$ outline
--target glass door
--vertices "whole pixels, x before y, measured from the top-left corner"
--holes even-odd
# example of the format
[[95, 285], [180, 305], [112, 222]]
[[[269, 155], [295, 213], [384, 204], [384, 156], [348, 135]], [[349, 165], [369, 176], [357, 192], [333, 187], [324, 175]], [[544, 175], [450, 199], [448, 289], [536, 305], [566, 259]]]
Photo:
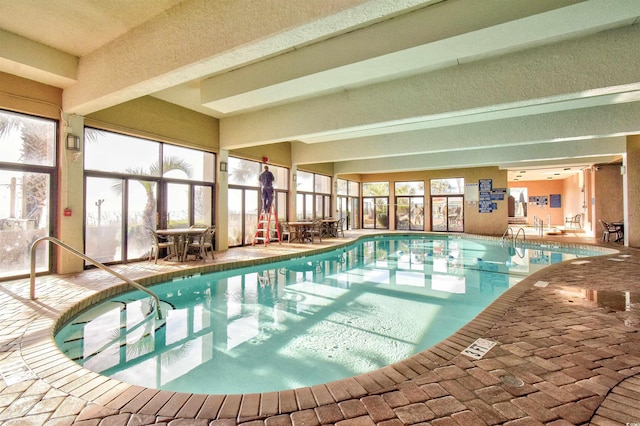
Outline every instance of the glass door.
[[412, 197], [396, 197], [396, 230], [424, 230], [424, 220], [423, 203], [424, 197], [420, 196]]
[[257, 228], [258, 219], [259, 191], [255, 189], [241, 188], [229, 188], [228, 195], [228, 243], [229, 247], [235, 247], [253, 243], [253, 239]]
[[463, 220], [464, 216], [463, 205], [463, 196], [433, 196], [431, 199], [431, 213], [432, 231], [452, 232], [464, 232], [464, 224]]
[[257, 190], [245, 189], [244, 206], [244, 214], [245, 224], [244, 241], [245, 245], [249, 245], [253, 243], [255, 233], [257, 229], [258, 219], [259, 192]]

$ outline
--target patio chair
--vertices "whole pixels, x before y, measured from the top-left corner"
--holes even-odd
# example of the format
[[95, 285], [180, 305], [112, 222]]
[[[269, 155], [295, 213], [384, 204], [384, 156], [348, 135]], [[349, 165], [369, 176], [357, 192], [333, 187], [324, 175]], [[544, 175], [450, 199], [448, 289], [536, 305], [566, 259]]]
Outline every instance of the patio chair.
[[285, 234], [287, 237], [287, 239], [290, 244], [292, 237], [293, 239], [292, 234], [296, 235], [294, 230], [293, 233], [291, 229], [287, 222], [281, 222], [281, 237], [284, 241]]
[[568, 217], [565, 218], [565, 227], [569, 227], [574, 228], [577, 226], [577, 228], [582, 229], [581, 221], [582, 215], [583, 214], [576, 214], [576, 215]]
[[616, 241], [622, 239], [622, 232], [621, 228], [609, 223], [602, 220], [598, 220], [600, 224], [603, 229], [603, 233], [602, 242], [609, 242], [611, 233], [616, 235]]
[[339, 219], [336, 225], [336, 238], [340, 233], [343, 238], [344, 236], [344, 230], [345, 218], [340, 218], [342, 219]]
[[311, 240], [312, 243], [313, 241], [315, 236], [317, 235], [321, 243], [322, 241], [323, 225], [321, 220], [319, 219], [313, 219], [311, 227], [309, 228], [307, 232]]
[[207, 252], [211, 252], [211, 259], [214, 260], [213, 247], [213, 238], [215, 234], [215, 227], [209, 227], [195, 239], [187, 244], [184, 254], [184, 261], [190, 255], [194, 255], [196, 259], [199, 258], [204, 261], [207, 257]]
[[148, 227], [147, 226], [147, 231], [151, 234], [152, 238], [152, 245], [149, 253], [148, 262], [153, 258], [156, 260], [153, 262], [157, 264], [158, 259], [160, 250], [171, 250], [173, 243], [167, 237], [163, 237], [159, 235], [156, 231]]

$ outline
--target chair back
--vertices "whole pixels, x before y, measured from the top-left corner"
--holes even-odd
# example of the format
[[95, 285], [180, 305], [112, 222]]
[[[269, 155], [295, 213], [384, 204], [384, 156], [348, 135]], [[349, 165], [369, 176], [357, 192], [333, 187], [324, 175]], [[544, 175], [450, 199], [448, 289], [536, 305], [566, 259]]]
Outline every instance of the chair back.
[[214, 227], [208, 227], [208, 228], [203, 234], [203, 243], [208, 244], [212, 244], [215, 233], [216, 228]]

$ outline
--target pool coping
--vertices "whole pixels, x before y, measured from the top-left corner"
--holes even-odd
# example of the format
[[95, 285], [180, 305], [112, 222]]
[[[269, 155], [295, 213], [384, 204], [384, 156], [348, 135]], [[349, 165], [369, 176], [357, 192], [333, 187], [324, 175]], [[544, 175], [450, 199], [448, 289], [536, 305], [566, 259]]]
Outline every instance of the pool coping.
[[[64, 322], [90, 305], [129, 290], [126, 284], [117, 284], [82, 299], [54, 319], [44, 317], [27, 326], [20, 349], [21, 355], [31, 370], [41, 379], [53, 387], [90, 403], [101, 404], [104, 408], [159, 417], [213, 419], [236, 419], [240, 422], [260, 419], [320, 407], [349, 399], [381, 394], [398, 388], [398, 386], [432, 370], [447, 365], [475, 340], [484, 336], [518, 299], [537, 282], [536, 274], [572, 261], [568, 260], [544, 268], [526, 277], [500, 295], [495, 301], [459, 330], [434, 346], [408, 358], [371, 372], [319, 385], [259, 394], [207, 395], [157, 390], [129, 384], [94, 373], [66, 357], [58, 348], [53, 339], [54, 331]], [[204, 273], [303, 257], [336, 250], [360, 240], [384, 235], [401, 236], [422, 236], [431, 234], [423, 232], [407, 233], [383, 233], [362, 236], [337, 245], [303, 253], [291, 254], [198, 267], [141, 278], [135, 281], [147, 286], [188, 274]], [[602, 255], [615, 254], [619, 250], [587, 244], [566, 244], [533, 239], [526, 242], [572, 248], [602, 251]], [[501, 240], [497, 237], [465, 234], [447, 234], [437, 233], [439, 237], [493, 240]], [[174, 413], [168, 408], [181, 406]]]

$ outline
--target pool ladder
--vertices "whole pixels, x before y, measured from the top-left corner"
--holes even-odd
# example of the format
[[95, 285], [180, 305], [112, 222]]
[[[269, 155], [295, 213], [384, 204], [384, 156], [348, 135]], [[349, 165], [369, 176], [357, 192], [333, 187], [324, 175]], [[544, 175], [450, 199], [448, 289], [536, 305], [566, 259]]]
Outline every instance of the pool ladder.
[[509, 238], [509, 233], [511, 236], [510, 243], [511, 241], [514, 245], [517, 240], [521, 232], [522, 234], [522, 240], [526, 242], [526, 234], [524, 228], [519, 228], [515, 236], [511, 227], [508, 227], [503, 234], [501, 239], [503, 242]]
[[73, 254], [91, 263], [95, 266], [124, 281], [135, 288], [148, 294], [153, 298], [155, 302], [158, 319], [162, 319], [162, 314], [160, 308], [160, 301], [158, 296], [152, 291], [124, 276], [103, 264], [89, 257], [58, 239], [51, 236], [46, 236], [36, 239], [33, 243], [30, 250], [30, 264], [31, 268], [30, 273], [30, 299], [35, 301], [35, 260], [35, 250], [41, 241], [49, 241], [63, 248]]

